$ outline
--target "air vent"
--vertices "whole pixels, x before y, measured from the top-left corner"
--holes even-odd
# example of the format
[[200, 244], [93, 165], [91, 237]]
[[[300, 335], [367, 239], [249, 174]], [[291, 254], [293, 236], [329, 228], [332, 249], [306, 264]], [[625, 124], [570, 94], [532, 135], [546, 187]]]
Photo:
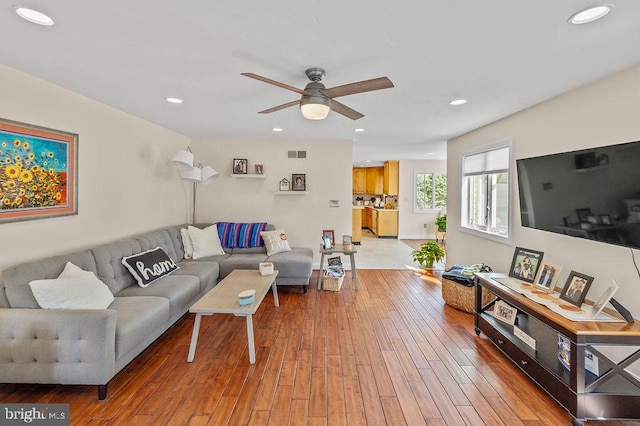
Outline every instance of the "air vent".
[[307, 151], [288, 151], [288, 158], [307, 158]]

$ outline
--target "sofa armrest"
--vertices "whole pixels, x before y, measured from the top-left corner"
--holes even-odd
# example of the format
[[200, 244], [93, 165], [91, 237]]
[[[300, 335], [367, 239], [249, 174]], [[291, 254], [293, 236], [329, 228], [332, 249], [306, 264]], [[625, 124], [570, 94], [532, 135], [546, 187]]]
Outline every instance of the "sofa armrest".
[[58, 310], [3, 308], [0, 312], [0, 383], [96, 384], [106, 384], [115, 373], [115, 332], [117, 311], [113, 310]]

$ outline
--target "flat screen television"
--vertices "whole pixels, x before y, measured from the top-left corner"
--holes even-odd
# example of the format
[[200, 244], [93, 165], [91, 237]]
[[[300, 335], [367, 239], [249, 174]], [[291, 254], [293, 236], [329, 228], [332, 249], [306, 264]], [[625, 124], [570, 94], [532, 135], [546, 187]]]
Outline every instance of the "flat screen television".
[[640, 141], [516, 160], [519, 193], [521, 224], [526, 227], [640, 249]]

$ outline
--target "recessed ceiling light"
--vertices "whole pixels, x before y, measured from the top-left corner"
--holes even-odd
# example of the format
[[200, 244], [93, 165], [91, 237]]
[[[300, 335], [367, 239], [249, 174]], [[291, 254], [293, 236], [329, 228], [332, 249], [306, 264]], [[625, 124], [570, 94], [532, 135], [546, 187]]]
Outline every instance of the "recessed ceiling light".
[[48, 16], [38, 11], [22, 7], [18, 7], [14, 9], [17, 15], [30, 22], [40, 25], [46, 26], [50, 26], [54, 25], [54, 21]]
[[612, 6], [608, 5], [601, 5], [586, 9], [576, 13], [569, 18], [568, 22], [574, 24], [578, 25], [592, 22], [602, 18], [608, 14], [612, 10]]
[[450, 105], [455, 106], [463, 105], [467, 103], [467, 100], [465, 99], [457, 99], [449, 102]]
[[366, 163], [370, 163], [373, 161], [371, 160], [366, 160]]
[[356, 132], [363, 132], [366, 130], [363, 128], [357, 128], [353, 130]]
[[275, 127], [271, 130], [274, 132], [281, 132], [284, 130], [281, 128]]
[[427, 155], [435, 155], [435, 152], [428, 152]]
[[170, 103], [179, 104], [183, 103], [183, 100], [179, 98], [171, 97], [169, 97], [165, 99], [165, 100]]

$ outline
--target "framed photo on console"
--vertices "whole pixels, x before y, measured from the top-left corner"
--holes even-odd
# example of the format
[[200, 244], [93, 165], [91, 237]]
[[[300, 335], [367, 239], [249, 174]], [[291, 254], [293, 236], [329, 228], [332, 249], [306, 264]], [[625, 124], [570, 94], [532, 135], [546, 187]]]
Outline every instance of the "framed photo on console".
[[501, 300], [497, 300], [494, 305], [494, 317], [499, 320], [511, 325], [514, 325], [516, 318], [517, 313], [517, 309], [514, 307]]
[[543, 252], [519, 247], [516, 247], [514, 253], [511, 266], [509, 273], [509, 276], [533, 285], [538, 270], [543, 258]]
[[328, 237], [330, 240], [332, 245], [335, 245], [335, 237], [334, 230], [323, 230], [322, 233], [323, 239]]
[[535, 280], [534, 284], [537, 289], [544, 291], [548, 293], [553, 293], [559, 278], [560, 273], [563, 267], [549, 262], [543, 261], [538, 269], [538, 273]]
[[592, 283], [595, 278], [573, 271], [571, 271], [563, 289], [560, 295], [560, 298], [570, 303], [579, 307], [581, 306]]

